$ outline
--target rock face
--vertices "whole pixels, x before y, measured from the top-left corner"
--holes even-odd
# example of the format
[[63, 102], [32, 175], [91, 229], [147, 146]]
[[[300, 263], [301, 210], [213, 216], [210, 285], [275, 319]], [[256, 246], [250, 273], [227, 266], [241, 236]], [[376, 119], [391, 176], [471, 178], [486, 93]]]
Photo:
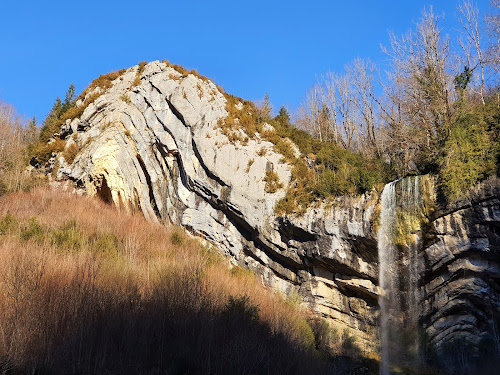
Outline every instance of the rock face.
[[[183, 75], [165, 63], [151, 62], [140, 75], [140, 84], [133, 86], [139, 67], [131, 68], [113, 82], [113, 86], [86, 108], [79, 119], [68, 120], [60, 135], [67, 140], [66, 150], [75, 143], [80, 151], [69, 166], [61, 155], [58, 160], [57, 180], [72, 180], [77, 188], [127, 209], [140, 209], [149, 220], [178, 224], [210, 241], [237, 262], [254, 270], [264, 282], [290, 296], [299, 294], [306, 305], [328, 320], [342, 332], [346, 329], [357, 338], [358, 345], [364, 350], [374, 350], [376, 343], [377, 299], [377, 249], [372, 228], [378, 197], [376, 192], [355, 198], [340, 198], [333, 203], [308, 210], [306, 214], [298, 218], [274, 216], [274, 206], [285, 194], [285, 189], [290, 180], [292, 166], [283, 161], [282, 155], [273, 151], [273, 144], [257, 135], [246, 142], [230, 142], [221, 130], [217, 121], [227, 115], [225, 97], [212, 82], [191, 74]], [[273, 193], [266, 192], [265, 171], [275, 171], [284, 187]]]
[[466, 349], [468, 355], [476, 357], [478, 350], [490, 349], [498, 355], [500, 347], [500, 223], [500, 184], [498, 178], [490, 178], [473, 191], [470, 197], [445, 208], [438, 209], [432, 214], [423, 251], [424, 273], [422, 283], [424, 287], [425, 301], [422, 313], [422, 320], [432, 341], [436, 347], [441, 348], [451, 345], [450, 350], [456, 350], [458, 345]]
[[[59, 136], [67, 140], [66, 149], [77, 147], [77, 157], [69, 163], [62, 156], [58, 157], [57, 181], [71, 180], [76, 188], [90, 195], [96, 195], [123, 208], [140, 210], [150, 220], [178, 224], [213, 243], [236, 263], [250, 267], [267, 284], [290, 296], [298, 293], [304, 303], [342, 331], [346, 330], [355, 337], [359, 348], [367, 352], [375, 350], [378, 344], [378, 269], [376, 232], [374, 228], [379, 208], [379, 195], [376, 191], [357, 197], [342, 197], [309, 209], [303, 216], [276, 216], [273, 209], [290, 182], [292, 166], [286, 163], [281, 155], [273, 150], [273, 144], [258, 135], [247, 140], [230, 142], [219, 126], [219, 120], [227, 116], [226, 99], [215, 84], [196, 75], [178, 71], [166, 63], [152, 62], [141, 68], [135, 65], [124, 73], [76, 119], [66, 121]], [[499, 234], [498, 187], [483, 199], [437, 214], [432, 223], [433, 233], [426, 239], [424, 284], [427, 295], [423, 318], [435, 343], [464, 332], [479, 338], [485, 327], [490, 303], [498, 312], [500, 302], [497, 297]], [[267, 170], [275, 172], [284, 186], [273, 193], [267, 191], [265, 178]]]

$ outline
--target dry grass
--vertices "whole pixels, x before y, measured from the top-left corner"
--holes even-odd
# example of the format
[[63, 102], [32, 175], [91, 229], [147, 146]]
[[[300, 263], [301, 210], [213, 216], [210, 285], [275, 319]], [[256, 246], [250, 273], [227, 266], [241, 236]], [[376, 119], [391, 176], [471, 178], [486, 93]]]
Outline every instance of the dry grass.
[[321, 371], [323, 364], [313, 356], [314, 337], [302, 311], [294, 304], [264, 288], [251, 272], [238, 267], [231, 270], [226, 262], [212, 249], [205, 247], [178, 228], [161, 226], [146, 221], [142, 216], [125, 214], [95, 199], [77, 197], [68, 193], [39, 188], [30, 193], [14, 193], [0, 198], [0, 277], [0, 368], [11, 368], [21, 372], [58, 374], [75, 373], [87, 374], [150, 373], [310, 373]]
[[80, 151], [80, 146], [76, 143], [72, 143], [71, 145], [64, 150], [62, 154], [64, 158], [68, 164], [72, 164], [74, 160]]

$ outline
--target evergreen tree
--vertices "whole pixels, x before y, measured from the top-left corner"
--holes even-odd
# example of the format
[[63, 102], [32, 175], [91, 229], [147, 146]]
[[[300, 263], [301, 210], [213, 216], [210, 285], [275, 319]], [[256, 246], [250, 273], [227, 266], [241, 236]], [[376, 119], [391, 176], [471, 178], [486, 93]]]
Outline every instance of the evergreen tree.
[[259, 121], [262, 122], [266, 122], [270, 121], [271, 117], [272, 109], [273, 109], [269, 99], [269, 95], [270, 94], [266, 93], [262, 102], [262, 104], [259, 108]]
[[33, 116], [33, 118], [28, 121], [24, 128], [23, 137], [24, 144], [26, 144], [28, 148], [28, 154], [31, 147], [32, 148], [39, 138], [39, 129], [37, 125], [37, 120], [35, 116]]
[[279, 124], [285, 127], [289, 127], [290, 125], [290, 118], [289, 114], [287, 110], [284, 106], [281, 106], [279, 113], [275, 118], [276, 122], [277, 120]]
[[63, 114], [75, 105], [75, 87], [73, 83], [69, 86], [69, 87], [66, 93], [64, 102], [62, 105], [61, 111], [61, 115]]
[[43, 126], [40, 132], [40, 141], [45, 144], [55, 132], [56, 133], [59, 128], [62, 124], [60, 119], [63, 113], [63, 104], [60, 98], [57, 97], [50, 112], [47, 115], [44, 121]]

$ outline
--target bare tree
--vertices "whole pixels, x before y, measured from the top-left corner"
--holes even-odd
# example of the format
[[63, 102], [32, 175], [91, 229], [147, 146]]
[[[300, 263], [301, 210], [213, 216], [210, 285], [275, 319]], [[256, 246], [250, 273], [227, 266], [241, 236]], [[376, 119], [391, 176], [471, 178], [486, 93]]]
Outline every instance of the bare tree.
[[[437, 146], [445, 140], [449, 133], [452, 115], [451, 96], [453, 89], [453, 77], [448, 70], [449, 43], [447, 37], [443, 37], [439, 25], [439, 21], [430, 7], [429, 11], [424, 10], [422, 16], [415, 29], [400, 37], [390, 34], [390, 48], [383, 47], [383, 51], [392, 59], [392, 71], [388, 76], [390, 84], [386, 88], [385, 93], [388, 99], [390, 110], [384, 110], [384, 117], [391, 129], [402, 137], [410, 136], [409, 140], [401, 138], [401, 143], [393, 145], [394, 149], [390, 150], [393, 156], [402, 160], [403, 165], [401, 173], [405, 173], [419, 164], [431, 163], [436, 156]], [[419, 148], [420, 153], [414, 151], [415, 146]], [[404, 145], [409, 142], [410, 149]]]
[[482, 45], [482, 41], [479, 18], [479, 9], [470, 1], [466, 0], [458, 7], [459, 13], [458, 20], [462, 27], [462, 32], [465, 39], [459, 38], [459, 44], [464, 52], [466, 61], [465, 66], [472, 71], [479, 68], [480, 72], [479, 85], [479, 93], [483, 106], [485, 103], [485, 74], [486, 58], [483, 51]]
[[297, 118], [298, 125], [315, 137], [317, 137], [321, 140], [324, 140], [320, 130], [319, 121], [319, 113], [321, 105], [321, 86], [318, 84], [316, 84], [308, 90], [304, 103], [299, 107], [298, 112], [298, 120]]
[[16, 189], [20, 182], [21, 176], [16, 172], [20, 171], [18, 167], [23, 161], [21, 150], [23, 138], [22, 133], [21, 120], [16, 111], [12, 106], [0, 101], [0, 183], [3, 184], [3, 189], [10, 190]]
[[337, 111], [339, 101], [337, 93], [338, 87], [338, 77], [334, 72], [329, 72], [322, 76], [322, 82], [321, 80], [322, 90], [321, 89], [322, 97], [322, 106], [328, 108], [329, 114], [329, 126], [331, 130], [332, 139], [335, 143], [340, 145], [345, 148], [347, 147], [345, 141], [341, 135], [341, 131], [338, 120]]
[[362, 138], [361, 140], [364, 146], [360, 149], [370, 153], [374, 149], [376, 154], [380, 153], [377, 137], [377, 101], [375, 93], [374, 80], [374, 75], [376, 68], [374, 64], [369, 60], [364, 60], [357, 58], [352, 64], [347, 66], [346, 68], [349, 79], [353, 86], [354, 94], [353, 102], [359, 114], [359, 127]]
[[493, 0], [491, 3], [493, 7], [497, 9], [498, 13], [486, 16], [486, 21], [488, 28], [490, 41], [489, 46], [488, 57], [488, 61], [497, 74], [500, 74], [500, 0]]
[[34, 137], [37, 137], [38, 131], [34, 118], [26, 127], [23, 127], [23, 121], [13, 106], [6, 103], [0, 99], [0, 195], [8, 191], [15, 191], [27, 188], [31, 181], [31, 177], [25, 172], [26, 164], [26, 148], [28, 143], [33, 141]]
[[377, 100], [375, 95], [374, 80], [375, 65], [369, 60], [357, 59], [346, 66], [344, 74], [327, 73], [308, 91], [305, 102], [300, 109], [299, 116], [299, 123], [312, 134], [323, 141], [331, 141], [348, 150], [355, 152], [361, 152], [369, 157], [378, 154], [379, 149], [376, 138], [378, 113]]
[[357, 114], [354, 102], [354, 91], [352, 83], [347, 74], [345, 74], [337, 77], [337, 89], [338, 97], [337, 114], [339, 118], [339, 122], [343, 131], [343, 137], [346, 150], [359, 151], [359, 133]]

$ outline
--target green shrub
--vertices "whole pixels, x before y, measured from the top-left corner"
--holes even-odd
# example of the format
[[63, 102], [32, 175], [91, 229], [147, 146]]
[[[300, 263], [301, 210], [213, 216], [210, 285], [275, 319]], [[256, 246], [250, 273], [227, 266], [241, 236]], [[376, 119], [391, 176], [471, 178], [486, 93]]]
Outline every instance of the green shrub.
[[76, 251], [81, 250], [85, 241], [85, 238], [83, 234], [77, 227], [76, 221], [72, 220], [65, 224], [58, 230], [54, 231], [51, 235], [51, 244], [63, 249]]
[[1, 220], [0, 221], [0, 235], [6, 235], [10, 233], [18, 227], [18, 222], [16, 218], [12, 215], [9, 213]]
[[259, 323], [259, 310], [258, 306], [251, 304], [249, 297], [246, 295], [242, 295], [244, 296], [236, 297], [230, 296], [226, 305], [223, 311], [223, 314], [231, 318], [240, 320], [249, 321], [253, 323]]
[[40, 244], [45, 241], [46, 230], [39, 224], [37, 218], [33, 217], [29, 221], [25, 227], [21, 229], [20, 238], [23, 241], [33, 240], [35, 242]]
[[47, 163], [54, 153], [58, 153], [64, 150], [66, 143], [66, 141], [59, 139], [61, 138], [56, 138], [53, 142], [47, 143], [39, 143], [32, 148], [32, 157], [36, 157], [41, 164]]
[[319, 318], [311, 318], [308, 323], [310, 327], [314, 337], [314, 342], [315, 348], [319, 351], [324, 352], [329, 350], [332, 332], [328, 323], [325, 319]]
[[238, 266], [234, 266], [230, 269], [230, 273], [232, 277], [233, 276], [237, 278], [244, 278], [253, 275], [253, 271], [251, 269], [247, 269], [237, 265]]
[[283, 187], [283, 184], [279, 182], [279, 177], [277, 173], [271, 170], [267, 170], [265, 176], [263, 180], [264, 181], [266, 182], [265, 187], [265, 191], [269, 193], [274, 193], [279, 189]]
[[306, 348], [311, 349], [317, 348], [316, 347], [316, 339], [313, 331], [306, 319], [302, 318], [297, 321], [294, 326], [294, 330], [298, 333], [298, 336], [302, 339], [304, 344]]
[[103, 255], [113, 257], [118, 255], [119, 241], [117, 237], [114, 233], [110, 232], [106, 232], [98, 236], [93, 243], [93, 248], [99, 253]]
[[497, 170], [496, 162], [495, 144], [490, 139], [486, 125], [483, 119], [475, 114], [468, 113], [460, 116], [452, 127], [449, 137], [444, 146], [445, 153], [440, 162], [441, 169], [440, 174], [443, 191], [449, 200], [455, 200], [462, 196], [466, 195], [470, 188]]
[[279, 137], [275, 144], [274, 141], [274, 151], [283, 155], [286, 161], [293, 162], [295, 158], [295, 154], [292, 145], [290, 145], [288, 141], [284, 138]]
[[170, 236], [170, 240], [173, 245], [178, 246], [182, 245], [184, 242], [184, 238], [182, 234], [178, 231], [177, 230], [173, 232], [172, 232]]
[[294, 211], [296, 207], [296, 203], [293, 194], [287, 192], [287, 193], [283, 198], [278, 201], [275, 207], [275, 213], [279, 215], [284, 214], [292, 214]]

